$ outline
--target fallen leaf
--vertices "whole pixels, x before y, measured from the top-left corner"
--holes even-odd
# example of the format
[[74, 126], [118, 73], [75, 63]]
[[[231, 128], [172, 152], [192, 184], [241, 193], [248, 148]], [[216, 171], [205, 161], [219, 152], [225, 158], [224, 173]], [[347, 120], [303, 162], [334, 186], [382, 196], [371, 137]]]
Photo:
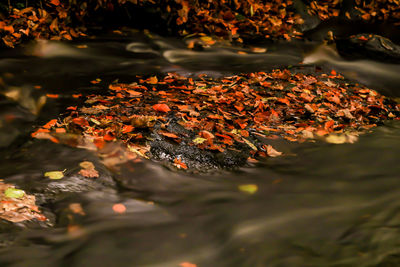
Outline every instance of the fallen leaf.
[[208, 140], [207, 139], [200, 137], [196, 137], [198, 138], [193, 139], [193, 143], [197, 144], [201, 144], [205, 142], [204, 141]]
[[89, 178], [95, 178], [99, 177], [99, 173], [98, 172], [95, 168], [94, 164], [92, 162], [88, 161], [84, 161], [79, 164], [82, 168], [78, 173], [83, 176]]
[[51, 0], [50, 3], [56, 6], [60, 5], [60, 1], [58, 0]]
[[188, 168], [186, 164], [179, 158], [180, 159], [176, 158], [175, 157], [174, 162], [175, 167], [177, 167], [179, 169], [186, 169]]
[[94, 169], [81, 169], [79, 172], [79, 174], [85, 177], [90, 178], [95, 178], [99, 177], [99, 173]]
[[25, 193], [23, 190], [12, 188], [10, 187], [5, 190], [4, 195], [9, 198], [14, 198], [19, 199], [23, 197], [24, 197]]
[[179, 136], [173, 133], [165, 132], [160, 132], [161, 135], [162, 133], [162, 135], [167, 137], [176, 139], [180, 137]]
[[244, 185], [239, 185], [238, 188], [240, 191], [250, 194], [253, 194], [257, 192], [258, 190], [258, 186], [255, 184], [242, 184]]
[[268, 145], [267, 144], [266, 149], [268, 156], [273, 157], [277, 157], [282, 155], [282, 152], [280, 152], [274, 149], [271, 145]]
[[125, 205], [124, 205], [120, 203], [116, 203], [118, 204], [114, 204], [112, 208], [115, 213], [122, 214], [126, 212], [126, 208]]
[[258, 150], [256, 146], [248, 140], [245, 138], [243, 138], [243, 139], [248, 146], [254, 150], [258, 151], [256, 150]]
[[155, 104], [154, 106], [153, 104], [153, 109], [156, 111], [162, 112], [166, 113], [170, 111], [170, 109], [168, 105], [164, 104]]
[[46, 172], [45, 171], [44, 176], [50, 178], [48, 179], [56, 180], [61, 179], [65, 176], [64, 175], [63, 171], [52, 171], [50, 172]]
[[17, 189], [11, 184], [6, 184], [0, 181], [0, 218], [14, 223], [29, 220], [36, 219], [40, 221], [44, 221], [48, 219], [40, 213], [39, 208], [35, 204], [35, 196], [26, 194], [23, 190]]
[[60, 96], [57, 94], [47, 94], [45, 95], [49, 98], [57, 98]]
[[70, 205], [69, 203], [69, 208], [73, 213], [82, 215], [86, 215], [80, 203], [71, 203]]

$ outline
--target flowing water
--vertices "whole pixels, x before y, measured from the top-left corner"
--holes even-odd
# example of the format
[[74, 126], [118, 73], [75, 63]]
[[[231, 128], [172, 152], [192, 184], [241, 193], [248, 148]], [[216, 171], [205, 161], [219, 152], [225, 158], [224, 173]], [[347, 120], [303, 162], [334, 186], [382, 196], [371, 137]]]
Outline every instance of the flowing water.
[[[290, 65], [308, 72], [315, 71], [314, 63], [327, 70], [334, 69], [344, 74], [346, 78], [361, 82], [387, 95], [400, 96], [400, 65], [380, 63], [369, 59], [357, 61], [345, 61], [330, 47], [307, 43], [265, 45], [267, 52], [262, 54], [238, 54], [234, 47], [221, 47], [197, 51], [186, 50], [182, 41], [130, 32], [127, 36], [105, 35], [85, 42], [67, 43], [41, 42], [30, 47], [2, 52], [0, 56], [1, 90], [4, 96], [0, 96], [0, 177], [34, 195], [51, 223], [0, 224], [0, 266], [161, 266], [178, 266], [183, 262], [206, 266], [400, 266], [400, 161], [400, 122], [387, 122], [364, 135], [354, 144], [335, 145], [320, 142], [297, 144], [277, 140], [274, 146], [286, 155], [282, 157], [268, 159], [265, 163], [232, 171], [220, 171], [209, 174], [190, 174], [170, 170], [155, 162], [124, 163], [119, 171], [107, 170], [91, 151], [51, 143], [45, 140], [32, 140], [30, 133], [34, 127], [62, 114], [67, 106], [83, 104], [71, 95], [101, 92], [108, 83], [114, 81], [129, 82], [135, 75], [177, 72], [187, 76], [203, 73], [216, 77], [241, 72], [269, 70]], [[84, 159], [94, 162], [101, 175], [99, 179], [88, 182], [76, 175], [79, 165]], [[42, 176], [45, 171], [65, 170], [66, 178], [52, 182]], [[72, 203], [80, 203], [86, 215], [72, 217], [67, 206]], [[256, 184], [259, 190], [254, 194], [247, 194], [237, 189], [242, 184]], [[115, 214], [112, 209], [113, 203], [123, 203], [127, 209], [124, 214]], [[67, 232], [67, 227], [72, 221], [79, 229]], [[58, 99], [43, 98], [47, 94], [59, 94]], [[99, 77], [103, 81], [96, 86], [89, 82]]]

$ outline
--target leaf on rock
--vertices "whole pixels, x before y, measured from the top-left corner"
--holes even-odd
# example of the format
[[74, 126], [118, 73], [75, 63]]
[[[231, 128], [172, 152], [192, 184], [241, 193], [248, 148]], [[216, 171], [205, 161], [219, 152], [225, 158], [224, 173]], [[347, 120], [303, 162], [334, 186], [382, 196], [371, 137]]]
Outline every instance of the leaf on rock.
[[50, 178], [48, 179], [56, 180], [61, 179], [65, 176], [64, 175], [63, 171], [51, 171], [49, 172], [45, 172], [44, 176]]
[[36, 219], [40, 221], [44, 221], [48, 219], [40, 213], [39, 208], [35, 204], [35, 196], [30, 195], [26, 194], [23, 190], [17, 189], [11, 184], [6, 184], [0, 181], [0, 218], [14, 223], [29, 220]]
[[95, 178], [99, 177], [99, 173], [98, 172], [95, 168], [94, 164], [92, 162], [86, 161], [84, 161], [79, 164], [82, 168], [79, 172], [79, 174], [85, 177], [90, 178]]
[[15, 198], [19, 199], [23, 197], [24, 197], [25, 193], [23, 190], [19, 189], [17, 189], [9, 187], [5, 190], [4, 195], [9, 198]]

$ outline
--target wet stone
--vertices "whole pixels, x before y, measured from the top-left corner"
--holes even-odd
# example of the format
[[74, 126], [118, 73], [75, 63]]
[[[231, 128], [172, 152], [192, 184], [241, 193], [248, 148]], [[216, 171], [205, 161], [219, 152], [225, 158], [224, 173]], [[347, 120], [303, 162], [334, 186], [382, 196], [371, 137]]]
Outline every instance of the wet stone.
[[350, 59], [365, 59], [366, 57], [377, 60], [386, 62], [395, 63], [400, 63], [400, 46], [394, 43], [389, 39], [379, 35], [371, 34], [358, 34], [347, 38], [343, 38], [336, 41], [337, 46], [338, 50], [341, 55]]

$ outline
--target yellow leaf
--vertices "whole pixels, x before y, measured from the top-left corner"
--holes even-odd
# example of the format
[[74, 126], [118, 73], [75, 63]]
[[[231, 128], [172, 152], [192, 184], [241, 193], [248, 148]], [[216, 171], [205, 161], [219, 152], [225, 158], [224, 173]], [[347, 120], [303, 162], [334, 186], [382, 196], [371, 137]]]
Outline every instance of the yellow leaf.
[[258, 186], [255, 184], [242, 184], [244, 185], [239, 185], [238, 188], [240, 191], [250, 194], [253, 194], [257, 192], [258, 190]]
[[252, 143], [248, 140], [244, 138], [242, 139], [247, 143], [245, 144], [249, 145], [249, 148], [250, 146], [253, 150], [257, 151], [257, 147]]
[[46, 172], [44, 175], [44, 176], [54, 180], [62, 179], [64, 176], [63, 172], [61, 171], [52, 171], [50, 172]]
[[204, 138], [198, 137], [196, 138], [192, 141], [196, 144], [201, 144], [205, 141], [207, 140]]

